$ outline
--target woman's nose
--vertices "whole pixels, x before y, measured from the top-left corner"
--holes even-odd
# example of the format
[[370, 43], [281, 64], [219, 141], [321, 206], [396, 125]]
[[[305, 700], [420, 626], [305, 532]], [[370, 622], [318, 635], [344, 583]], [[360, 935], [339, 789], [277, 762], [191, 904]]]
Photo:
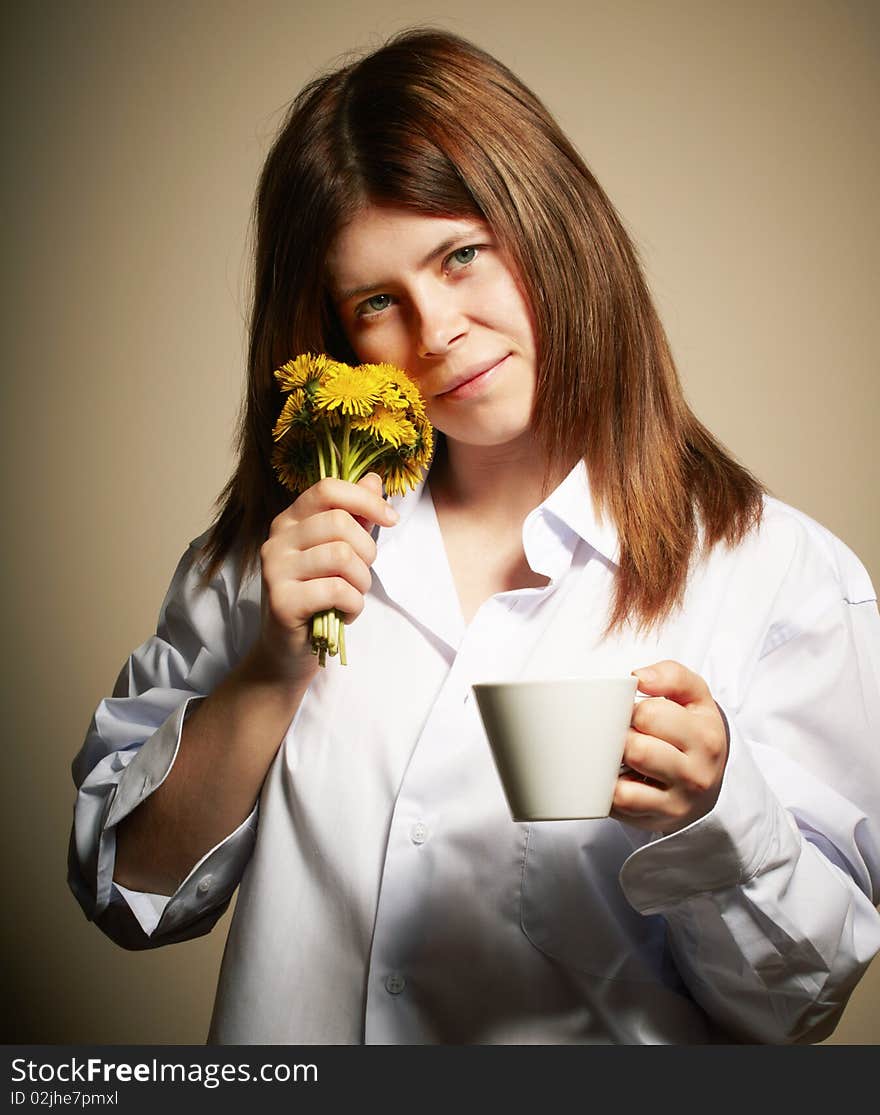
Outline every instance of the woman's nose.
[[418, 351], [421, 358], [444, 355], [467, 334], [467, 320], [449, 291], [421, 299], [416, 306]]

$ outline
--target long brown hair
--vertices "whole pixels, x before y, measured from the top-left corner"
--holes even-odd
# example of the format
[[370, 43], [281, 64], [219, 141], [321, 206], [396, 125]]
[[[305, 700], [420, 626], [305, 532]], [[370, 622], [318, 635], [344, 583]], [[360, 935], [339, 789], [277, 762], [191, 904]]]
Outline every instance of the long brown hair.
[[364, 204], [391, 204], [434, 215], [478, 216], [490, 224], [521, 277], [533, 311], [539, 364], [532, 424], [545, 454], [546, 476], [584, 459], [597, 512], [612, 519], [619, 537], [619, 568], [609, 630], [628, 620], [645, 628], [665, 617], [681, 601], [691, 561], [702, 545], [738, 542], [761, 517], [762, 487], [699, 422], [685, 401], [665, 334], [648, 291], [633, 245], [611, 202], [543, 104], [512, 72], [478, 47], [446, 31], [422, 29], [400, 33], [374, 52], [309, 83], [294, 100], [262, 170], [254, 204], [255, 266], [246, 399], [240, 416], [237, 469], [216, 501], [219, 511], [207, 539], [204, 578], [209, 579], [229, 553], [236, 550], [243, 570], [254, 570], [271, 521], [290, 501], [270, 466], [271, 430], [281, 402], [272, 371], [297, 352], [326, 352], [346, 361], [355, 359], [336, 319], [326, 285], [325, 256], [340, 227]]

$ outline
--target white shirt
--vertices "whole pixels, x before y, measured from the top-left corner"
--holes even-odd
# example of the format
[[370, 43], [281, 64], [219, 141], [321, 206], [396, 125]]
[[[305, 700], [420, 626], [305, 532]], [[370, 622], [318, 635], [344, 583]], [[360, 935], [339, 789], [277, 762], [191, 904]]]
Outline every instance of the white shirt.
[[[218, 1043], [665, 1043], [818, 1041], [827, 1036], [880, 943], [880, 635], [876, 596], [864, 567], [841, 542], [807, 516], [767, 498], [763, 526], [736, 549], [717, 547], [692, 573], [684, 609], [647, 638], [627, 630], [603, 642], [617, 552], [616, 532], [593, 515], [585, 468], [580, 464], [523, 524], [524, 554], [548, 586], [504, 592], [486, 601], [467, 626], [463, 621], [427, 483], [394, 502], [402, 519], [379, 533], [372, 585], [363, 614], [347, 629], [348, 667], [333, 659], [317, 673], [267, 774], [258, 806], [247, 821], [199, 862], [171, 899], [123, 892], [112, 883], [115, 825], [160, 783], [173, 763], [185, 714], [245, 654], [259, 630], [259, 575], [239, 583], [230, 558], [207, 590], [198, 593], [192, 564], [202, 539], [180, 560], [154, 635], [131, 655], [112, 697], [101, 702], [73, 769], [78, 788], [69, 882], [88, 916], [126, 947], [145, 947], [207, 933], [241, 884], [225, 952], [209, 1040]], [[628, 672], [663, 658], [677, 659], [706, 679], [730, 726], [730, 754], [713, 812], [671, 836], [657, 837], [611, 819], [523, 824], [511, 820], [470, 688], [475, 681]]]

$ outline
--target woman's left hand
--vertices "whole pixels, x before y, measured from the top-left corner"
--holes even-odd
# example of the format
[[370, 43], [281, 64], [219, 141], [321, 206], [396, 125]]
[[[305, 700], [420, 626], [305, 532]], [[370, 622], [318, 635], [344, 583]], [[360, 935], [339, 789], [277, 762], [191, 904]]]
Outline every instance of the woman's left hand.
[[639, 690], [649, 697], [636, 702], [622, 760], [629, 769], [618, 778], [610, 816], [642, 829], [668, 834], [677, 831], [708, 813], [717, 801], [728, 753], [728, 735], [726, 725], [704, 679], [677, 662], [668, 660], [632, 671], [639, 681]]

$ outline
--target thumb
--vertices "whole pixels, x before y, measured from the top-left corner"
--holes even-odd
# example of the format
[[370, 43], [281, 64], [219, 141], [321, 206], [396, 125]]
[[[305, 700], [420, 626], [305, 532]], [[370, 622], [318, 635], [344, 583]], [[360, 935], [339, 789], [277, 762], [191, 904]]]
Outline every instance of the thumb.
[[383, 487], [382, 480], [378, 473], [374, 472], [370, 472], [366, 474], [357, 482], [358, 486], [366, 487], [373, 490], [377, 495], [382, 496], [383, 492]]
[[715, 707], [708, 685], [703, 678], [679, 662], [671, 660], [665, 660], [631, 671], [638, 679], [638, 689], [644, 694], [651, 696], [662, 696], [686, 707], [703, 704], [709, 707]]
[[[381, 477], [375, 472], [369, 472], [362, 477], [357, 482], [357, 486], [363, 487], [372, 491], [381, 498], [383, 495], [383, 483]], [[355, 519], [365, 530], [370, 531], [374, 522], [373, 520], [364, 516], [357, 516], [356, 514]]]

